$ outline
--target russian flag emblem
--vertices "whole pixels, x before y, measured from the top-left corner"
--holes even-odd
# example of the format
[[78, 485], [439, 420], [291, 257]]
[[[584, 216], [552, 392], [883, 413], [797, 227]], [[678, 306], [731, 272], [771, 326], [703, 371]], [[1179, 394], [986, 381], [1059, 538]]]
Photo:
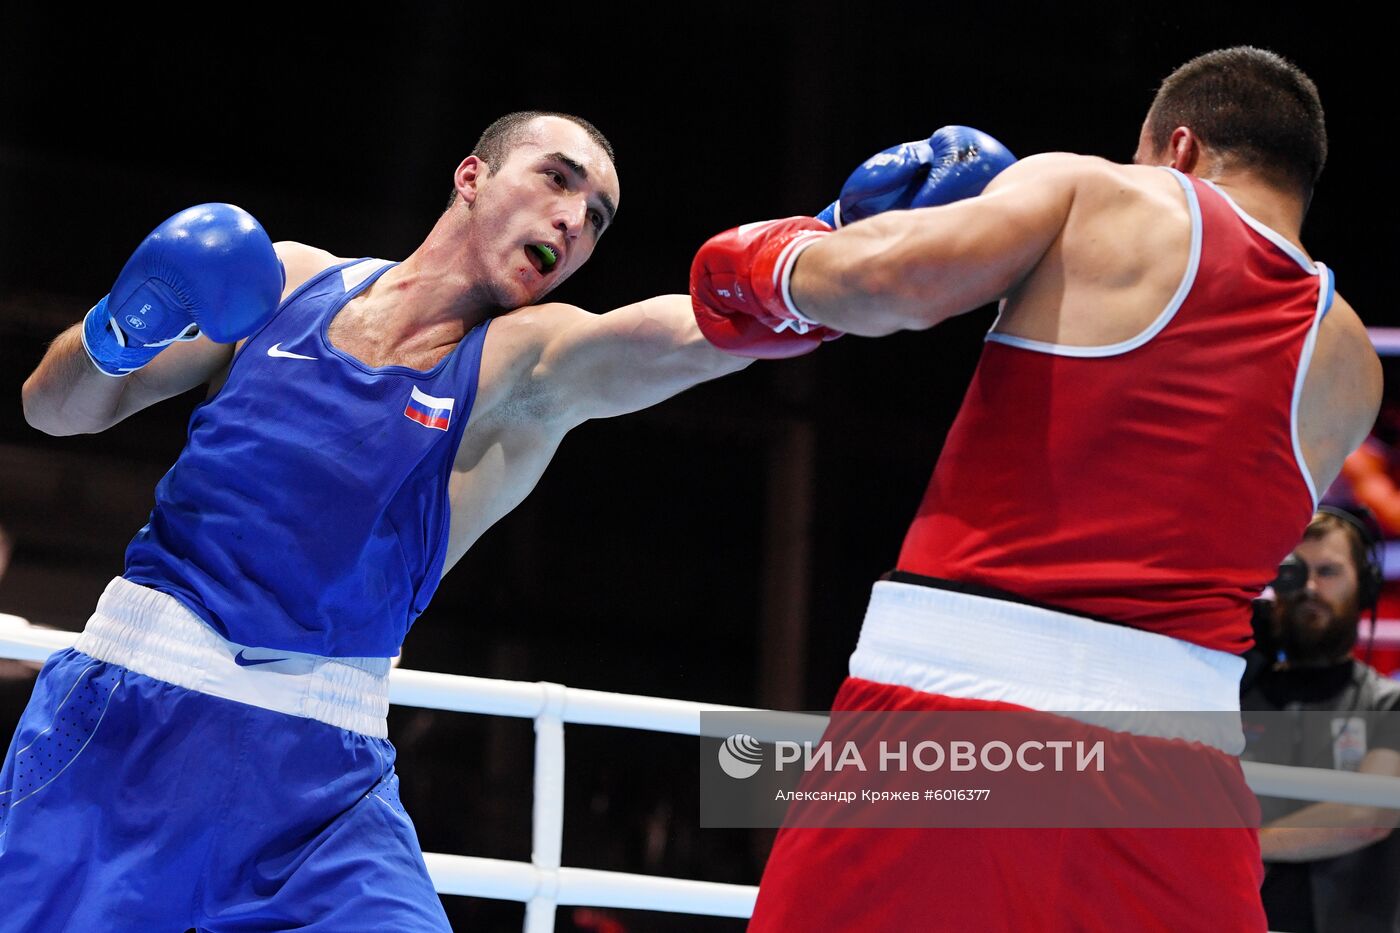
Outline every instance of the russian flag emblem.
[[446, 398], [430, 396], [413, 386], [409, 400], [404, 411], [405, 417], [427, 427], [444, 431], [449, 429], [454, 400], [450, 397]]

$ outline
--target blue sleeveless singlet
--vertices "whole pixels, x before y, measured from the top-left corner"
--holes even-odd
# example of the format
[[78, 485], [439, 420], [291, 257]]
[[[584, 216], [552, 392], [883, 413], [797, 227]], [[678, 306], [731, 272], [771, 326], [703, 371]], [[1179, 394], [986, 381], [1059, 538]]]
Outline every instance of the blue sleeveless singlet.
[[176, 597], [226, 639], [240, 644], [339, 657], [394, 656], [412, 622], [426, 607], [442, 576], [449, 526], [448, 480], [461, 436], [473, 408], [487, 321], [476, 327], [430, 372], [398, 366], [369, 367], [333, 347], [326, 334], [334, 314], [394, 264], [367, 258], [328, 268], [297, 289], [236, 355], [226, 384], [192, 414], [186, 448], [156, 489], [156, 507], [127, 550], [125, 578]]

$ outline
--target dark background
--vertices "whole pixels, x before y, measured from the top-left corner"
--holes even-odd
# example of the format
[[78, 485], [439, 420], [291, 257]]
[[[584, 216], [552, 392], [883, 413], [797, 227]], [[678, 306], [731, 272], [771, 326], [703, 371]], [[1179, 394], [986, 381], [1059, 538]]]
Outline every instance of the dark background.
[[[1303, 235], [1312, 253], [1337, 268], [1339, 288], [1370, 324], [1397, 324], [1382, 277], [1395, 252], [1393, 171], [1368, 156], [1394, 82], [1389, 32], [1335, 4], [1290, 14], [1278, 6], [1008, 6], [974, 10], [817, 3], [593, 8], [576, 4], [338, 4], [324, 9], [207, 5], [173, 16], [147, 9], [89, 14], [58, 4], [6, 4], [0, 31], [0, 399], [0, 521], [16, 539], [14, 565], [0, 588], [0, 611], [77, 629], [120, 562], [124, 543], [145, 520], [154, 483], [177, 455], [196, 394], [160, 405], [97, 437], [51, 439], [24, 426], [18, 388], [49, 340], [104, 294], [133, 246], [160, 220], [191, 203], [220, 200], [243, 205], [278, 239], [297, 239], [345, 256], [406, 257], [445, 203], [452, 170], [490, 120], [511, 109], [563, 109], [592, 119], [615, 143], [623, 192], [618, 220], [589, 266], [555, 296], [596, 311], [685, 287], [690, 255], [709, 234], [744, 221], [820, 210], [866, 155], [951, 122], [977, 125], [1021, 155], [1058, 148], [1127, 161], [1156, 83], [1176, 65], [1207, 49], [1248, 42], [1286, 54], [1317, 80], [1327, 112], [1333, 151]], [[566, 440], [539, 488], [450, 574], [405, 646], [405, 666], [731, 704], [821, 709], [831, 700], [854, 642], [870, 581], [891, 564], [974, 364], [990, 315], [985, 309], [928, 332], [873, 340], [846, 338], [803, 360], [764, 364], [631, 417], [586, 425]], [[564, 864], [756, 883], [768, 837], [696, 828], [694, 739], [571, 727]], [[408, 804], [427, 850], [529, 859], [530, 724], [396, 708], [391, 719]], [[520, 905], [447, 898], [458, 928], [519, 929]], [[602, 911], [630, 929], [734, 930], [738, 922]], [[560, 929], [598, 929], [598, 915], [561, 909]]]

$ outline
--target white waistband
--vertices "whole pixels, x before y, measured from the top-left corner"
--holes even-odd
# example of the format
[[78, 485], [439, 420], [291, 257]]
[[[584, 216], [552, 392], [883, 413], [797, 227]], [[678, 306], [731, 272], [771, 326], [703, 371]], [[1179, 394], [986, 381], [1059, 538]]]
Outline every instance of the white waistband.
[[1243, 658], [1154, 633], [993, 598], [892, 581], [876, 582], [849, 672], [855, 677], [953, 697], [998, 701], [1049, 712], [1057, 712], [1120, 731], [1201, 741], [1235, 754], [1244, 747], [1239, 720], [1239, 683], [1244, 667]]
[[307, 718], [376, 738], [387, 738], [389, 658], [335, 658], [239, 645], [225, 640], [175, 598], [118, 577], [110, 582], [74, 648], [92, 657], [180, 687], [282, 713]]

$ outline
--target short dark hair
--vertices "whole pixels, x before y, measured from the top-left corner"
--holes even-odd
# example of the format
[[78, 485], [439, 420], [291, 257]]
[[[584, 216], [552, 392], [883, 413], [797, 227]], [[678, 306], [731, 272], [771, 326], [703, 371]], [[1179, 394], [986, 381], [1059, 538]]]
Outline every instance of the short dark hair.
[[1326, 161], [1327, 137], [1323, 110], [1315, 84], [1299, 68], [1275, 53], [1244, 45], [1205, 53], [1179, 67], [1161, 83], [1148, 114], [1147, 125], [1150, 140], [1159, 152], [1169, 145], [1171, 132], [1180, 125], [1192, 129], [1206, 145], [1245, 164], [1296, 185], [1309, 197]]
[[[470, 153], [485, 162], [490, 172], [505, 161], [511, 151], [518, 145], [527, 125], [537, 118], [548, 117], [560, 118], [572, 122], [584, 130], [591, 140], [601, 147], [612, 162], [616, 163], [615, 151], [609, 140], [590, 122], [576, 115], [561, 112], [528, 110], [510, 113], [498, 118], [484, 130]], [[450, 210], [457, 198], [455, 185], [447, 205]]]

